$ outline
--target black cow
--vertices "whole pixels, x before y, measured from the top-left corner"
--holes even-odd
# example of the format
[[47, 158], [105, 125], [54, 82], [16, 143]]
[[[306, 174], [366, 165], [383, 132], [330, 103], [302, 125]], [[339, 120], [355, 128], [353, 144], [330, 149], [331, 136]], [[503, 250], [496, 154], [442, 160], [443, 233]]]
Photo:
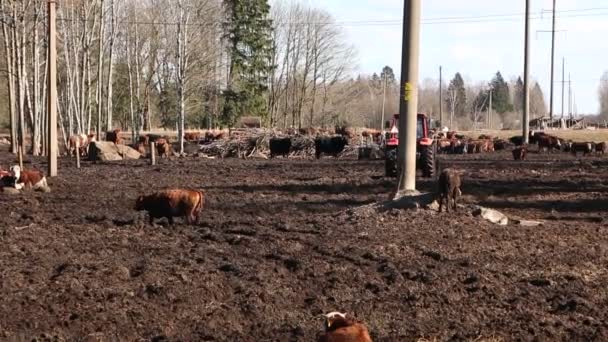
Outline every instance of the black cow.
[[335, 136], [331, 137], [317, 137], [315, 140], [315, 155], [318, 160], [324, 152], [326, 154], [332, 155], [336, 158], [344, 149], [344, 148], [348, 143], [348, 139], [343, 136]]
[[291, 138], [287, 137], [283, 138], [271, 138], [269, 142], [270, 152], [270, 159], [277, 155], [281, 155], [284, 157], [288, 157], [291, 147]]

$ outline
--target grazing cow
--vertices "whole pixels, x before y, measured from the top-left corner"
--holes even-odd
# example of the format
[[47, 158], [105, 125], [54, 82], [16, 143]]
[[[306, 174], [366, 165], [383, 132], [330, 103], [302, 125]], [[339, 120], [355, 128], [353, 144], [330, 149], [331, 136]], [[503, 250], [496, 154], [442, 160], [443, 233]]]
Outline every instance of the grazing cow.
[[370, 335], [366, 326], [343, 313], [337, 312], [332, 312], [325, 315], [326, 321], [324, 326], [325, 332], [317, 338], [317, 342], [372, 342]]
[[162, 157], [166, 157], [168, 158], [171, 151], [171, 145], [166, 138], [158, 138], [155, 143], [158, 155], [162, 158]]
[[185, 132], [184, 134], [184, 138], [186, 141], [193, 142], [198, 142], [200, 139], [200, 134], [197, 132]]
[[529, 132], [529, 139], [528, 139], [530, 144], [537, 144], [540, 138], [549, 135], [544, 132], [540, 132], [534, 131], [533, 130]]
[[501, 139], [498, 139], [494, 141], [494, 149], [497, 151], [505, 150], [509, 145], [509, 142], [505, 140]]
[[106, 132], [106, 141], [108, 141], [112, 142], [117, 145], [122, 144], [122, 139], [120, 138], [120, 134], [121, 130], [119, 129], [114, 129], [116, 130]]
[[570, 152], [575, 156], [576, 156], [578, 152], [583, 152], [583, 155], [586, 156], [590, 154], [594, 151], [594, 143], [588, 142], [570, 142], [569, 145]]
[[277, 155], [281, 155], [284, 157], [288, 157], [291, 147], [292, 142], [290, 137], [286, 137], [280, 138], [276, 137], [270, 139], [269, 143], [270, 149], [270, 159]]
[[363, 138], [367, 141], [368, 140], [370, 140], [375, 143], [379, 144], [381, 139], [382, 133], [381, 131], [374, 129], [365, 129], [361, 134]]
[[520, 146], [520, 147], [514, 149], [512, 152], [514, 160], [525, 160], [527, 152], [527, 150], [524, 146]]
[[457, 199], [461, 192], [460, 188], [461, 186], [461, 179], [459, 173], [453, 169], [447, 168], [442, 171], [439, 178], [438, 184], [439, 208], [439, 212], [443, 211], [442, 210], [444, 199], [446, 200], [446, 209], [449, 214], [450, 211], [450, 207], [453, 201], [453, 207], [454, 211], [457, 211]]
[[170, 224], [174, 223], [174, 217], [186, 217], [187, 223], [192, 224], [197, 223], [199, 218], [200, 213], [204, 205], [205, 200], [203, 192], [199, 191], [179, 189], [174, 189], [157, 192], [146, 196], [141, 196], [136, 200], [135, 210], [148, 212], [150, 224], [154, 224], [154, 219], [165, 217], [168, 219]]
[[451, 153], [456, 154], [464, 154], [468, 153], [468, 144], [459, 139], [453, 139], [451, 142]]
[[603, 155], [607, 153], [608, 151], [608, 142], [601, 142], [596, 144], [595, 149], [596, 154], [601, 154]]
[[46, 178], [42, 172], [37, 170], [23, 170], [17, 165], [15, 165], [10, 168], [11, 174], [15, 179], [15, 188], [19, 190], [25, 187], [36, 190], [41, 189], [48, 188], [48, 186]]
[[550, 152], [554, 149], [558, 151], [561, 150], [562, 144], [561, 140], [556, 137], [548, 135], [539, 136], [536, 140], [539, 148], [539, 152], [546, 149]]
[[316, 159], [319, 159], [323, 153], [331, 155], [337, 157], [344, 149], [344, 148], [348, 143], [348, 139], [343, 136], [335, 136], [331, 137], [317, 137], [315, 140], [315, 153]]
[[75, 155], [77, 147], [78, 145], [80, 156], [84, 156], [88, 155], [88, 149], [90, 143], [95, 141], [95, 134], [89, 134], [88, 136], [85, 134], [79, 134], [81, 135], [76, 135], [69, 137], [68, 142], [68, 155], [71, 156]]
[[438, 152], [439, 151], [445, 153], [450, 152], [452, 149], [452, 141], [451, 141], [447, 139], [441, 139], [437, 141]]

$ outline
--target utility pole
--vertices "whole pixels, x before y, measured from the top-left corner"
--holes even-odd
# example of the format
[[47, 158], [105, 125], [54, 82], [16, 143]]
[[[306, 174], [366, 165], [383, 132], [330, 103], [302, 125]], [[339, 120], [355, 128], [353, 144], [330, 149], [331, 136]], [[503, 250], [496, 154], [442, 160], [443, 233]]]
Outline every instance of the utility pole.
[[[48, 46], [48, 83], [47, 87], [48, 91], [48, 144], [48, 177], [56, 177], [58, 173], [57, 157], [58, 151], [57, 122], [57, 74], [56, 31], [56, 2], [53, 0], [48, 0]], [[80, 153], [77, 149], [76, 153]]]
[[400, 98], [399, 135], [398, 159], [400, 174], [397, 191], [396, 198], [403, 196], [407, 192], [416, 192], [416, 149], [417, 113], [418, 91], [417, 91], [419, 72], [419, 54], [420, 22], [421, 0], [404, 0], [404, 9], [403, 32]]
[[561, 115], [561, 119], [565, 118], [564, 117], [565, 90], [565, 58], [563, 58], [562, 69], [562, 96]]
[[525, 0], [525, 32], [524, 63], [524, 96], [522, 126], [523, 130], [522, 135], [525, 143], [528, 144], [529, 142], [529, 118], [530, 100], [529, 77], [529, 67], [530, 55], [529, 57], [530, 49], [529, 43], [530, 15], [530, 0]]
[[493, 90], [494, 89], [490, 88], [489, 93], [489, 99], [488, 116], [489, 128], [491, 128], [492, 118], [492, 100]]
[[439, 116], [440, 128], [444, 127], [443, 126], [443, 104], [442, 93], [443, 95], [442, 86], [442, 66], [440, 66], [439, 69]]
[[571, 119], [573, 118], [572, 101], [572, 96], [571, 79], [571, 75], [569, 72], [568, 87], [568, 106], [569, 118]]
[[552, 36], [551, 59], [551, 70], [550, 93], [550, 120], [553, 120], [553, 114], [554, 106], [553, 108], [554, 98], [554, 70], [555, 48], [555, 33], [556, 23], [555, 19], [556, 9], [556, 0], [553, 0], [552, 23]]
[[387, 77], [386, 73], [384, 73], [383, 78], [383, 98], [382, 105], [381, 124], [381, 131], [384, 132], [385, 126], [385, 109], [386, 95]]

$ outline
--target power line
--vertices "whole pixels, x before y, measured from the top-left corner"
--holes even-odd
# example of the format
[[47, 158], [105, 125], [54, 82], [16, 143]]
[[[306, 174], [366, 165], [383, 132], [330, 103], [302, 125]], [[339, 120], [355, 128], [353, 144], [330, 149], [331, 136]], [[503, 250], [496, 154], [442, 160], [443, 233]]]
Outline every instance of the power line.
[[[422, 25], [462, 24], [469, 23], [487, 23], [510, 22], [519, 22], [525, 13], [506, 13], [500, 14], [465, 16], [439, 17], [430, 17], [422, 20]], [[387, 20], [350, 20], [329, 22], [295, 21], [275, 22], [275, 26], [298, 25], [320, 25], [350, 27], [389, 26], [401, 26], [403, 22], [399, 19], [389, 19]], [[597, 11], [608, 11], [608, 7], [595, 7], [597, 8], [574, 9], [568, 10], [556, 11], [556, 17], [562, 19], [586, 17], [608, 17], [608, 12], [603, 12], [597, 13]], [[164, 25], [166, 26], [179, 24], [175, 21], [131, 21], [124, 17], [117, 21], [122, 24], [141, 25]], [[190, 23], [186, 26], [216, 26], [222, 24], [221, 20], [202, 23]], [[93, 21], [93, 19], [87, 19], [69, 18], [61, 17], [56, 20], [66, 22], [76, 22]], [[530, 20], [544, 20], [542, 11], [530, 15]], [[595, 12], [593, 13], [584, 13], [586, 12]]]

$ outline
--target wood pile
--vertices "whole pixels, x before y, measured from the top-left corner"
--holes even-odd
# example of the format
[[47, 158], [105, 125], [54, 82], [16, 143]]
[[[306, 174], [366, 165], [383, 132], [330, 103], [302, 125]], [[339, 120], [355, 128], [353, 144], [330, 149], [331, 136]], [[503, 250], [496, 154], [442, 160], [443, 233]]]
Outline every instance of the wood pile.
[[[267, 159], [270, 155], [269, 142], [272, 137], [284, 137], [289, 136], [292, 140], [291, 147], [290, 158], [301, 158], [303, 159], [314, 158], [315, 154], [315, 136], [295, 134], [285, 134], [275, 130], [260, 128], [242, 128], [238, 129], [231, 129], [229, 139], [213, 141], [200, 146], [199, 155], [215, 158], [258, 158]], [[339, 158], [356, 158], [358, 145], [351, 143], [351, 145], [347, 145]]]

